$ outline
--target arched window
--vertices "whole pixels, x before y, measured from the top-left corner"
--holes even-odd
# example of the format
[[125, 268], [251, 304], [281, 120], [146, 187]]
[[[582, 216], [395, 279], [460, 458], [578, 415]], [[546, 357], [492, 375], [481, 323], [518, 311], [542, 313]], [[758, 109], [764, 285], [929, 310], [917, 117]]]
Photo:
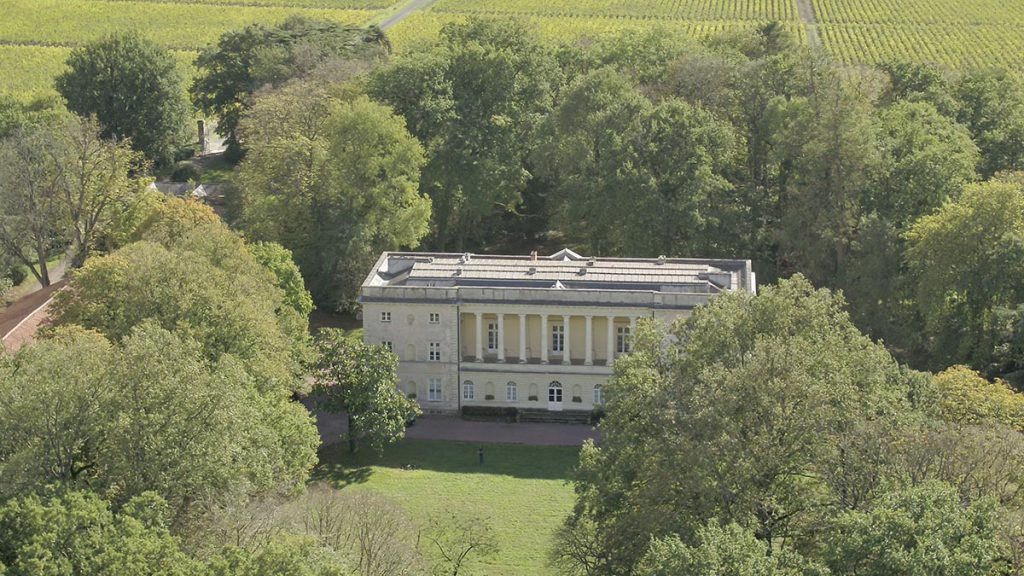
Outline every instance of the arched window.
[[470, 380], [464, 381], [462, 390], [463, 392], [463, 400], [475, 400], [475, 388], [474, 383]]
[[593, 392], [593, 404], [596, 406], [603, 404], [603, 393], [601, 385], [595, 385]]
[[517, 385], [514, 381], [509, 381], [506, 386], [506, 400], [512, 402], [518, 401], [518, 392]]
[[554, 381], [549, 384], [548, 393], [548, 401], [551, 403], [561, 403], [563, 400], [563, 391], [561, 383]]

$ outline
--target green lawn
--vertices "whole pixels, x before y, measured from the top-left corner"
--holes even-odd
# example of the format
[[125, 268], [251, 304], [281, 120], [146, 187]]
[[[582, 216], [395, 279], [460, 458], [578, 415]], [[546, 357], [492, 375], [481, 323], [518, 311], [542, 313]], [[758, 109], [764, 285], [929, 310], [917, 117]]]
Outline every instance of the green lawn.
[[314, 481], [326, 481], [337, 487], [354, 490], [367, 489], [376, 491], [406, 509], [413, 520], [424, 521], [432, 515], [449, 511], [491, 518], [500, 549], [496, 556], [472, 562], [466, 575], [536, 575], [554, 573], [547, 564], [553, 533], [571, 510], [574, 499], [572, 487], [565, 481], [578, 460], [578, 448], [485, 444], [485, 465], [477, 463], [478, 444], [440, 441], [407, 440], [388, 449], [381, 458], [368, 449], [351, 457], [342, 444], [324, 448], [320, 453], [321, 463], [314, 473]]

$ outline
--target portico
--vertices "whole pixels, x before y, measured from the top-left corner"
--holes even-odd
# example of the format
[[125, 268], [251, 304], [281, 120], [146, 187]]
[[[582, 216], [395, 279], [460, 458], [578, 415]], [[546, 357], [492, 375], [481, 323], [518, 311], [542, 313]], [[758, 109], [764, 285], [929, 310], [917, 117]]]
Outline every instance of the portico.
[[636, 322], [640, 315], [633, 313], [628, 315], [554, 312], [527, 313], [516, 311], [487, 310], [461, 311], [462, 362], [483, 363], [555, 364], [591, 366], [595, 365], [610, 366], [618, 356], [629, 351], [631, 335], [635, 333]]

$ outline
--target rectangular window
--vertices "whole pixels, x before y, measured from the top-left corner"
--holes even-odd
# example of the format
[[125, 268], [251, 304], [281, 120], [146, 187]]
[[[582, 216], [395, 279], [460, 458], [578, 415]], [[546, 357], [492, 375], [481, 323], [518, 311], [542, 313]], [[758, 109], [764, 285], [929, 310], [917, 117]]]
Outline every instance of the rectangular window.
[[603, 404], [603, 394], [602, 387], [599, 385], [594, 387], [593, 392], [593, 403], [595, 406]]
[[552, 336], [551, 348], [552, 352], [559, 353], [564, 352], [564, 325], [560, 324], [552, 325], [552, 331], [551, 338]]
[[383, 323], [391, 322], [391, 312], [389, 311], [383, 311], [381, 312], [380, 313], [380, 321]]
[[440, 314], [435, 312], [433, 312], [429, 314], [429, 323], [434, 324], [439, 324], [440, 322]]
[[506, 390], [506, 400], [514, 402], [518, 400], [517, 385], [515, 382], [508, 382]]
[[629, 353], [631, 349], [630, 332], [630, 327], [621, 326], [617, 328], [616, 349], [617, 353], [622, 354]]
[[440, 361], [441, 357], [440, 342], [430, 342], [429, 344], [428, 361]]
[[391, 341], [386, 340], [381, 342], [381, 345], [388, 350], [388, 351], [393, 352], [393, 345], [392, 341]]
[[472, 381], [467, 380], [463, 384], [463, 400], [474, 400], [475, 396], [475, 389], [474, 385]]
[[498, 346], [498, 328], [496, 323], [488, 323], [487, 328], [487, 344], [488, 350], [493, 351], [497, 350]]
[[428, 377], [428, 401], [442, 401], [442, 380], [438, 377]]

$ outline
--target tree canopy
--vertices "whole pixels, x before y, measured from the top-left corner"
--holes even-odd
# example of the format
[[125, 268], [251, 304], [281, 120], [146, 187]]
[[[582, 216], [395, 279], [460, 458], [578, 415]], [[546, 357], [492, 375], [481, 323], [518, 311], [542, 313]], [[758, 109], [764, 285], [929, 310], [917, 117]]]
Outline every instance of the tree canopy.
[[173, 162], [178, 151], [187, 141], [189, 110], [183, 78], [171, 53], [136, 33], [129, 31], [101, 38], [73, 51], [67, 61], [68, 69], [55, 79], [57, 90], [66, 101], [68, 109], [84, 117], [95, 116], [102, 127], [102, 138], [130, 139], [132, 146], [158, 165], [167, 165]]

